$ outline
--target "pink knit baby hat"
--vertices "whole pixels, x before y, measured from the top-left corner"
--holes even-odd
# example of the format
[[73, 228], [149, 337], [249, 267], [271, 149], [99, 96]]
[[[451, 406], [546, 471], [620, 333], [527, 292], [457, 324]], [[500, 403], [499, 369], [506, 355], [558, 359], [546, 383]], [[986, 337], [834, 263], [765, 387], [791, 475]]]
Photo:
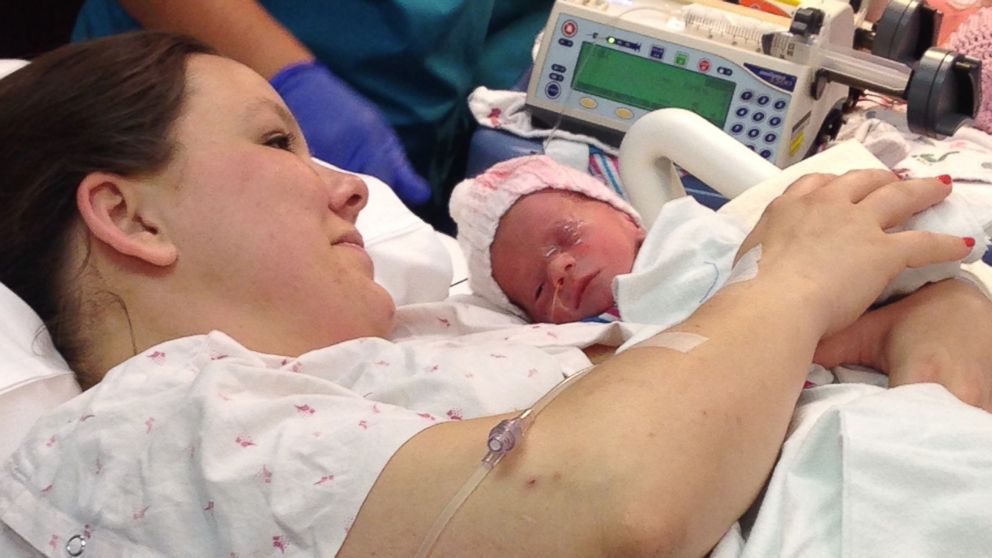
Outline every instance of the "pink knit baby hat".
[[992, 8], [986, 7], [973, 14], [957, 28], [948, 41], [948, 48], [967, 55], [982, 61], [981, 80], [982, 101], [975, 119], [975, 127], [992, 134]]
[[545, 155], [531, 155], [512, 159], [498, 163], [474, 178], [464, 180], [455, 187], [449, 200], [449, 210], [457, 226], [457, 238], [467, 261], [469, 286], [473, 293], [492, 303], [499, 309], [526, 319], [526, 313], [507, 298], [493, 278], [490, 248], [502, 216], [522, 196], [548, 189], [570, 191], [607, 203], [629, 215], [640, 226], [641, 220], [637, 212], [610, 187], [588, 174], [557, 162]]

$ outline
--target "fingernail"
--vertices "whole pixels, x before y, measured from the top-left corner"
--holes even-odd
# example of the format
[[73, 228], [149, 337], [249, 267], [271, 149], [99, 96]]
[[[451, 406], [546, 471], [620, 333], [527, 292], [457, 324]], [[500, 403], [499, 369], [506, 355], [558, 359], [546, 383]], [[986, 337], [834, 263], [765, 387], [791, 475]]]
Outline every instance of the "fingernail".
[[938, 180], [939, 180], [946, 185], [951, 185], [952, 181], [952, 179], [949, 175], [945, 174], [937, 176]]
[[974, 246], [975, 244], [975, 239], [971, 237], [963, 237], [963, 240], [966, 246], [970, 248]]

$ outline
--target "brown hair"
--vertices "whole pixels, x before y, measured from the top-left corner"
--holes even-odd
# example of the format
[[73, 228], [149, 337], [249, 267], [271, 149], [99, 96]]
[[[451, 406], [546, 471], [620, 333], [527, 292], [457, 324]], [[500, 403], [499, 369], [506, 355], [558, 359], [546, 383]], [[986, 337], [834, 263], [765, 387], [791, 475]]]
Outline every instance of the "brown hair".
[[170, 129], [182, 111], [186, 88], [186, 60], [191, 54], [215, 52], [192, 38], [164, 32], [141, 31], [60, 47], [0, 80], [0, 280], [38, 313], [51, 334], [56, 346], [74, 370], [82, 357], [78, 295], [71, 284], [62, 284], [65, 277], [75, 277], [82, 270], [66, 270], [67, 248], [73, 226], [79, 221], [74, 192], [83, 178], [95, 170], [132, 177], [150, 174], [165, 168], [175, 148]]

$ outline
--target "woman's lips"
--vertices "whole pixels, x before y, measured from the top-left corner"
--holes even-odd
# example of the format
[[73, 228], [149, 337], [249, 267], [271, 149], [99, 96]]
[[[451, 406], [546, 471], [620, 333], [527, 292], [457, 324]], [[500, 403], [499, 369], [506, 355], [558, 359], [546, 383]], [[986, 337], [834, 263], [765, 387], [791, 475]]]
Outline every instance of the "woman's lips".
[[357, 231], [351, 231], [344, 234], [332, 241], [331, 245], [355, 251], [361, 254], [362, 258], [366, 261], [367, 271], [370, 277], [374, 277], [374, 263], [371, 257], [364, 247], [364, 241], [362, 235]]
[[362, 236], [359, 232], [355, 231], [351, 231], [343, 235], [331, 243], [336, 245], [339, 244], [352, 244], [364, 249], [364, 241]]

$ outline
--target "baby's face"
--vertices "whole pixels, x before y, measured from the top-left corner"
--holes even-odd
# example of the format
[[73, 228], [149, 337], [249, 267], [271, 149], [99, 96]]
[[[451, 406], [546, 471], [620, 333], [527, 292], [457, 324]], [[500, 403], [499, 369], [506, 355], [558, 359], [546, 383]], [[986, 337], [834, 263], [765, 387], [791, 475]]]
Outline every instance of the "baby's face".
[[612, 280], [617, 275], [629, 273], [645, 233], [628, 215], [606, 203], [570, 192], [547, 190], [521, 197], [502, 217], [490, 250], [494, 279], [510, 300], [526, 311], [534, 322], [562, 323], [575, 321], [602, 313], [613, 306]]

